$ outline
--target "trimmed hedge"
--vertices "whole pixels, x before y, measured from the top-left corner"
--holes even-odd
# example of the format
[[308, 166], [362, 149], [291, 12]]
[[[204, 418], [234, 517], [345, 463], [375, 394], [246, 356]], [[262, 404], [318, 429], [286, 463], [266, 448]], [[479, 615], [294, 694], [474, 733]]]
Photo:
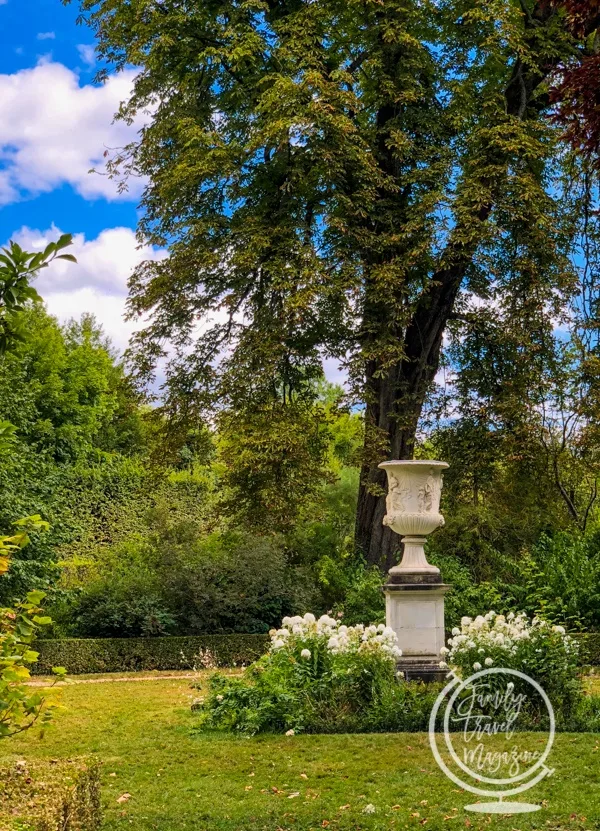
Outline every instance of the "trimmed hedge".
[[39, 640], [33, 647], [40, 653], [39, 659], [31, 668], [34, 674], [50, 674], [53, 667], [64, 666], [69, 674], [164, 670], [178, 670], [204, 666], [208, 668], [247, 665], [253, 662], [266, 651], [269, 641], [268, 635], [234, 634], [230, 635], [211, 635], [180, 637], [137, 638], [119, 639], [83, 639]]
[[[179, 637], [112, 639], [81, 639], [39, 640], [34, 647], [40, 654], [38, 662], [31, 667], [32, 674], [50, 674], [53, 667], [64, 666], [71, 675], [90, 673], [165, 670], [182, 670], [193, 666], [224, 667], [248, 665], [264, 654], [270, 641], [267, 635], [234, 634], [230, 635], [210, 635]], [[580, 660], [581, 665], [600, 666], [600, 633], [576, 634], [581, 649]]]
[[97, 763], [75, 765], [71, 762], [60, 762], [30, 765], [22, 761], [9, 768], [0, 769], [0, 831], [10, 831], [26, 828], [32, 831], [99, 831], [102, 821], [99, 769]]
[[600, 666], [600, 632], [593, 632], [595, 633], [578, 634], [573, 636], [579, 641], [580, 650], [580, 664], [584, 666]]

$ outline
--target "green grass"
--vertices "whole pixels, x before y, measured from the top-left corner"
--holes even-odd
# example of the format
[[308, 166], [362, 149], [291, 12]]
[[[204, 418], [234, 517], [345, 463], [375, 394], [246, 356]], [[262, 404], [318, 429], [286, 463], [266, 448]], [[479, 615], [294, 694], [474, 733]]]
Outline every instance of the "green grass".
[[[103, 789], [107, 829], [223, 831], [304, 831], [327, 828], [331, 831], [419, 828], [524, 829], [600, 829], [600, 737], [592, 735], [559, 735], [550, 761], [557, 773], [530, 792], [529, 800], [544, 800], [544, 811], [530, 817], [494, 818], [464, 813], [463, 806], [477, 799], [457, 789], [436, 767], [425, 735], [306, 736], [245, 738], [195, 732], [190, 702], [197, 695], [187, 679], [136, 682], [129, 680], [103, 684], [79, 684], [64, 688], [64, 702], [67, 708], [41, 741], [34, 733], [2, 742], [0, 749], [0, 765], [22, 759], [37, 761], [93, 754], [103, 760]], [[368, 803], [376, 807], [374, 815], [362, 812]], [[132, 794], [129, 802], [116, 802], [123, 793]]]

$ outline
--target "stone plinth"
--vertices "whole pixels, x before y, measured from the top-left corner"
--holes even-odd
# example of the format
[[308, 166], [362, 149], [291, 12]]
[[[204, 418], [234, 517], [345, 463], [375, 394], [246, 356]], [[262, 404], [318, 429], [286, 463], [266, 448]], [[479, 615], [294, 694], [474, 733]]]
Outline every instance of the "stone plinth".
[[403, 672], [407, 680], [419, 679], [424, 681], [443, 680], [447, 670], [441, 670], [439, 664], [442, 659], [440, 652], [445, 643], [444, 598], [450, 586], [439, 582], [439, 577], [437, 582], [430, 581], [401, 583], [389, 583], [384, 586], [386, 601], [386, 622], [397, 634], [398, 644], [402, 651], [402, 656], [398, 661], [398, 670]]

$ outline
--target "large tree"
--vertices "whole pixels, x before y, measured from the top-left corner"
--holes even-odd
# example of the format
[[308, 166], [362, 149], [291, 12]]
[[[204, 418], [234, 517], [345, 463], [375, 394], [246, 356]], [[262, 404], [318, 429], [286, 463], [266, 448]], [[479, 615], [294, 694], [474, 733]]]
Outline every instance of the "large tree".
[[[109, 160], [112, 174], [146, 176], [140, 234], [146, 242], [169, 247], [170, 258], [141, 265], [131, 280], [131, 313], [150, 317], [133, 345], [139, 371], [147, 377], [167, 354], [166, 408], [189, 419], [218, 404], [238, 412], [271, 407], [310, 393], [325, 355], [347, 361], [357, 398], [365, 404], [366, 437], [357, 520], [357, 542], [370, 562], [391, 563], [398, 539], [383, 525], [385, 481], [376, 464], [386, 457], [412, 458], [422, 407], [438, 371], [446, 327], [453, 317], [467, 319], [474, 302], [493, 310], [493, 293], [513, 296], [523, 315], [543, 319], [549, 306], [572, 292], [572, 233], [560, 209], [564, 149], [557, 100], [571, 98], [563, 113], [567, 123], [577, 109], [577, 67], [595, 53], [594, 32], [600, 23], [598, 4], [533, 0], [80, 0], [83, 16], [96, 32], [99, 53], [109, 67], [140, 66], [131, 99], [123, 104], [120, 117], [131, 119], [145, 109], [149, 122], [136, 141]], [[508, 251], [511, 267], [502, 269]]]

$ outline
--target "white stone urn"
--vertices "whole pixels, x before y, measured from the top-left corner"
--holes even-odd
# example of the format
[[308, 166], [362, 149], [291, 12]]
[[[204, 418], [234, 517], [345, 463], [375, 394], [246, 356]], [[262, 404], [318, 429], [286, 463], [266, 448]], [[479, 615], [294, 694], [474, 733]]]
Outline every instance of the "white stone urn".
[[427, 535], [444, 525], [444, 519], [439, 511], [443, 471], [450, 466], [445, 462], [424, 460], [388, 461], [378, 466], [387, 472], [388, 480], [387, 511], [383, 523], [403, 537], [404, 553], [401, 564], [391, 569], [389, 574], [392, 581], [396, 577], [401, 578], [419, 574], [439, 577], [439, 570], [427, 562], [424, 550], [424, 545]]

